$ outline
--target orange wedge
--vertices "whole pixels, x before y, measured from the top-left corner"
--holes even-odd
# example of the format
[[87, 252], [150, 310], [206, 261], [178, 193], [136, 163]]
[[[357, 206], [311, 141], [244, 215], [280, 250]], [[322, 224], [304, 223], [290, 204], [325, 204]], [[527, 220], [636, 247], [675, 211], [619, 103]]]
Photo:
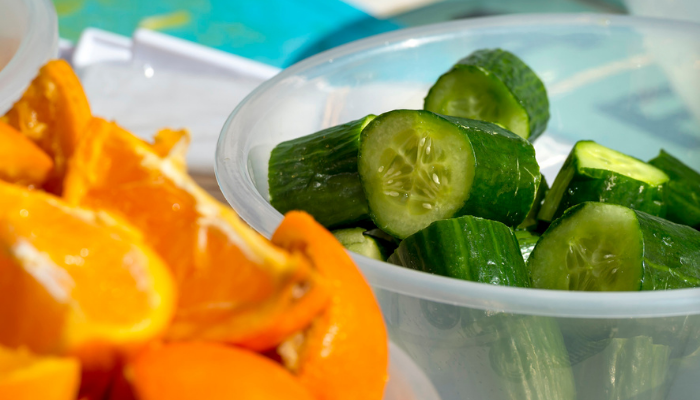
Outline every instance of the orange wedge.
[[42, 67], [38, 75], [26, 90], [22, 97], [2, 119], [33, 141], [53, 159], [54, 168], [46, 184], [46, 189], [54, 193], [60, 193], [68, 160], [72, 154], [91, 116], [89, 104], [79, 80], [68, 63], [62, 60], [52, 60]]
[[78, 361], [72, 358], [40, 357], [33, 355], [25, 349], [14, 350], [0, 346], [0, 399], [17, 400], [74, 400], [77, 394], [80, 375], [80, 365]]
[[156, 337], [164, 331], [173, 313], [175, 294], [171, 276], [160, 258], [143, 243], [137, 232], [107, 215], [70, 207], [54, 196], [0, 182], [0, 328], [0, 344], [13, 347], [25, 346], [41, 354], [76, 354], [85, 362], [99, 361], [111, 350], [128, 351]]
[[331, 288], [331, 302], [307, 329], [290, 338], [279, 347], [278, 352], [287, 367], [296, 374], [302, 384], [319, 400], [349, 400], [353, 399], [378, 400], [382, 398], [387, 379], [388, 355], [388, 338], [380, 309], [369, 286], [340, 243], [308, 214], [301, 212], [289, 212], [272, 237], [272, 243], [291, 251], [298, 251], [305, 255]]
[[[242, 343], [264, 335], [265, 339], [254, 344], [256, 348], [273, 347], [296, 330], [306, 326], [326, 303], [328, 298], [322, 282], [304, 257], [278, 249], [243, 223], [233, 211], [214, 200], [185, 173], [180, 151], [173, 151], [180, 140], [165, 140], [165, 134], [159, 135], [164, 146], [147, 144], [115, 124], [96, 118], [89, 125], [84, 139], [75, 153], [66, 179], [64, 197], [72, 204], [110, 212], [123, 218], [142, 231], [145, 239], [168, 264], [176, 281], [179, 296], [175, 318], [166, 336], [171, 340], [202, 339]], [[295, 315], [294, 321], [277, 324], [288, 315]]]
[[41, 149], [11, 126], [0, 121], [0, 180], [27, 186], [41, 186], [47, 178], [53, 167], [53, 162], [49, 156], [44, 153]]
[[139, 400], [184, 400], [201, 399], [216, 400], [220, 399], [255, 400], [314, 400], [308, 391], [285, 369], [269, 359], [247, 350], [210, 343], [183, 342], [150, 349], [136, 358], [126, 369], [126, 379], [131, 382]]

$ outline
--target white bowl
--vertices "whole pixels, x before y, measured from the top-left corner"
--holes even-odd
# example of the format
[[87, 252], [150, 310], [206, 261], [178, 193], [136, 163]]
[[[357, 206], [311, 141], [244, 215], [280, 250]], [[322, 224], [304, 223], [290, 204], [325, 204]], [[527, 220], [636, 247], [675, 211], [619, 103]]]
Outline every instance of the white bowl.
[[[271, 149], [280, 142], [373, 113], [377, 114], [399, 108], [420, 108], [428, 87], [457, 60], [479, 48], [501, 47], [516, 53], [540, 75], [549, 91], [551, 116], [546, 133], [536, 143], [538, 160], [551, 183], [571, 145], [579, 139], [591, 139], [645, 160], [654, 157], [662, 146], [696, 169], [700, 169], [700, 60], [699, 24], [619, 16], [574, 14], [559, 14], [510, 16], [458, 21], [394, 32], [355, 42], [320, 54], [292, 66], [259, 87], [233, 111], [221, 133], [216, 154], [217, 175], [222, 191], [235, 210], [254, 228], [269, 237], [283, 217], [267, 201], [267, 163]], [[426, 373], [444, 399], [508, 399], [509, 378], [500, 376], [488, 354], [498, 340], [505, 340], [514, 322], [541, 316], [557, 322], [569, 344], [573, 336], [583, 334], [589, 341], [645, 336], [668, 351], [669, 363], [656, 372], [663, 382], [645, 395], [676, 400], [695, 398], [700, 390], [700, 301], [700, 289], [634, 293], [597, 293], [553, 291], [494, 286], [447, 278], [402, 268], [355, 255], [355, 260], [376, 292], [392, 341], [408, 353]], [[573, 374], [577, 382], [578, 400], [597, 400], [601, 382], [584, 382], [587, 369], [602, 367], [602, 346], [587, 357], [574, 360]], [[635, 369], [634, 361], [618, 367]]]
[[0, 0], [0, 114], [4, 114], [21, 95], [26, 87], [36, 75], [40, 67], [50, 59], [56, 57], [57, 53], [58, 31], [57, 17], [53, 4], [50, 0]]

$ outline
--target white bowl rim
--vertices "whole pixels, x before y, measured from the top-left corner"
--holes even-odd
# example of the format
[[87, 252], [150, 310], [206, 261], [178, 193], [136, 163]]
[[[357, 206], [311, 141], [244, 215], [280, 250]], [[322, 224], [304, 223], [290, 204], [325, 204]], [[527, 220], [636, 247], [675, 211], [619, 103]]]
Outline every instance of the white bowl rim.
[[[459, 280], [402, 268], [355, 254], [351, 254], [365, 276], [373, 287], [433, 301], [465, 307], [494, 310], [512, 313], [570, 318], [657, 318], [700, 314], [700, 288], [642, 292], [574, 292], [497, 286]], [[248, 160], [235, 160], [223, 151], [226, 143], [234, 149], [242, 146], [228, 135], [231, 124], [245, 110], [246, 106], [283, 80], [310, 68], [349, 56], [365, 50], [409, 40], [436, 40], [440, 35], [463, 30], [475, 30], [508, 27], [572, 25], [606, 28], [617, 27], [644, 28], [683, 32], [696, 31], [700, 38], [700, 23], [640, 17], [585, 13], [577, 14], [521, 14], [452, 21], [390, 32], [363, 39], [328, 50], [296, 63], [262, 84], [251, 93], [233, 110], [223, 127], [217, 144], [215, 169], [217, 180], [227, 201], [234, 207], [248, 201], [247, 208], [235, 211], [247, 222], [260, 218], [260, 214], [271, 214], [275, 217], [258, 225], [250, 225], [268, 238], [283, 218], [258, 192], [249, 176], [244, 171]], [[235, 161], [240, 168], [234, 177], [226, 164]], [[223, 181], [236, 185], [236, 193], [227, 191]], [[249, 204], [251, 199], [259, 200], [259, 204]]]
[[58, 45], [58, 22], [56, 12], [52, 0], [20, 0], [19, 2], [24, 4], [29, 14], [29, 19], [27, 23], [27, 33], [23, 38], [15, 53], [5, 67], [0, 70], [0, 113], [4, 113], [15, 101], [19, 99], [27, 86], [36, 75], [40, 67], [51, 58], [56, 57]]

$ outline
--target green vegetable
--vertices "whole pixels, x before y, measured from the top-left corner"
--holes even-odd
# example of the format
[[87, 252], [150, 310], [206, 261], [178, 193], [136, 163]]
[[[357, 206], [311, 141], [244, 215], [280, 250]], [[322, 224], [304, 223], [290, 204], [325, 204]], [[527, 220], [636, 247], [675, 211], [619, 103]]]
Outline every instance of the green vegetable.
[[359, 178], [357, 167], [357, 156], [361, 131], [375, 116], [370, 115], [361, 119], [320, 131], [310, 135], [278, 144], [271, 153], [268, 176], [269, 186], [270, 204], [283, 214], [292, 210], [303, 210], [309, 213], [320, 223], [329, 228], [337, 227], [368, 219], [368, 207]]
[[666, 218], [674, 222], [700, 228], [700, 174], [663, 150], [661, 150], [658, 156], [648, 163], [663, 171], [671, 178], [666, 189], [666, 195], [667, 211]]
[[644, 162], [598, 144], [592, 141], [579, 141], [572, 150], [546, 196], [537, 218], [550, 222], [562, 215], [566, 209], [586, 201], [595, 201], [621, 205], [661, 217], [665, 216], [664, 189], [669, 178], [664, 172]]
[[503, 321], [499, 328], [500, 339], [492, 344], [489, 354], [491, 365], [494, 371], [502, 378], [499, 382], [508, 399], [517, 400], [576, 400], [575, 384], [568, 356], [561, 333], [555, 319], [547, 317], [504, 315]]
[[351, 228], [336, 230], [332, 232], [336, 239], [348, 250], [367, 257], [382, 261], [386, 261], [386, 254], [383, 248], [374, 237], [364, 234], [366, 233], [366, 229], [359, 227], [357, 228]]
[[540, 237], [540, 236], [529, 231], [521, 230], [517, 230], [514, 232], [517, 240], [519, 244], [520, 251], [525, 262], [527, 261], [531, 253]]
[[431, 88], [424, 102], [424, 109], [435, 113], [496, 123], [524, 138], [532, 141], [545, 130], [549, 116], [549, 105], [545, 86], [534, 72], [521, 60], [510, 52], [499, 49], [485, 49], [476, 51], [453, 66], [451, 70], [441, 76]]
[[630, 399], [661, 400], [666, 399], [665, 390], [669, 360], [670, 350], [668, 346], [653, 343], [652, 338], [647, 336], [638, 336], [631, 338], [615, 338], [610, 340], [606, 348], [601, 352], [588, 360], [577, 376], [578, 389], [581, 394], [585, 394], [585, 398], [604, 400], [626, 400]]
[[400, 264], [409, 268], [440, 275], [471, 281], [507, 286], [530, 287], [529, 277], [513, 231], [502, 223], [471, 216], [464, 216], [458, 218], [436, 221], [427, 227], [403, 240], [395, 253]]
[[523, 222], [519, 226], [518, 224], [518, 229], [534, 230], [538, 228], [539, 221], [537, 217], [543, 203], [546, 195], [549, 190], [549, 186], [545, 178], [542, 174], [540, 183], [537, 190], [536, 199], [531, 208], [527, 216]]
[[380, 115], [363, 130], [358, 161], [358, 169], [369, 205], [371, 218], [380, 229], [399, 238], [404, 238], [424, 228], [434, 221], [464, 215], [473, 215], [502, 222], [510, 226], [516, 226], [524, 220], [534, 203], [540, 179], [539, 167], [535, 159], [535, 150], [529, 142], [491, 123], [437, 115], [428, 111], [398, 110]]
[[528, 265], [534, 287], [548, 289], [598, 291], [617, 291], [660, 290], [700, 286], [700, 231], [621, 206], [601, 203], [587, 202], [571, 208], [548, 228], [537, 243], [528, 260]]

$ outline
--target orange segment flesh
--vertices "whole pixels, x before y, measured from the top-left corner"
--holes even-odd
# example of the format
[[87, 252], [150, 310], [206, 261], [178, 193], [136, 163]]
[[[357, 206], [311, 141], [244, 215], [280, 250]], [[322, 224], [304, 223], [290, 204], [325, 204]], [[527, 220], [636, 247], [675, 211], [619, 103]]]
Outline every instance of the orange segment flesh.
[[[327, 296], [317, 294], [324, 289], [304, 258], [276, 248], [242, 222], [234, 212], [213, 199], [183, 172], [177, 158], [164, 157], [151, 146], [114, 124], [95, 118], [87, 128], [85, 138], [76, 152], [67, 176], [64, 196], [70, 203], [96, 209], [103, 209], [120, 216], [142, 231], [145, 239], [168, 264], [176, 280], [179, 296], [176, 315], [167, 335], [169, 339], [202, 339], [238, 342], [251, 340], [268, 330], [291, 309], [302, 307], [312, 308], [298, 314], [306, 319], [292, 325], [303, 326], [326, 304]], [[306, 295], [314, 294], [313, 301], [301, 301]], [[265, 343], [272, 347], [278, 343]]]
[[157, 132], [154, 138], [154, 143], [151, 145], [154, 152], [161, 158], [169, 158], [181, 171], [186, 172], [186, 154], [191, 138], [187, 130], [174, 130], [165, 128]]
[[16, 103], [3, 119], [12, 126], [33, 141], [53, 159], [55, 165], [46, 185], [47, 190], [56, 193], [60, 193], [68, 160], [72, 154], [84, 129], [91, 117], [89, 105], [79, 80], [67, 62], [60, 60], [52, 60], [45, 65], [27, 89], [20, 100]]
[[332, 295], [330, 304], [314, 321], [306, 331], [287, 341], [280, 347], [279, 352], [286, 364], [318, 400], [382, 399], [387, 377], [388, 353], [388, 339], [381, 312], [370, 288], [359, 271], [338, 241], [309, 215], [302, 212], [289, 212], [272, 237], [272, 242], [288, 250], [302, 252], [310, 259], [314, 267], [330, 286]]
[[0, 347], [0, 399], [17, 400], [74, 400], [77, 394], [80, 374], [80, 363], [74, 358], [39, 357], [33, 355], [24, 349], [14, 350]]
[[50, 157], [46, 154], [31, 141], [9, 125], [0, 121], [0, 179], [12, 183], [28, 186], [41, 186], [47, 178], [53, 167], [53, 162]]
[[286, 370], [271, 360], [250, 351], [211, 343], [184, 342], [172, 344], [150, 350], [139, 356], [127, 369], [126, 376], [131, 382], [140, 400], [189, 400], [193, 399], [222, 400], [226, 399], [247, 400], [314, 400], [307, 390]]
[[26, 190], [20, 187], [0, 182], [0, 327], [0, 344], [12, 346], [24, 345], [37, 352], [58, 354], [81, 353], [81, 349], [111, 347], [126, 349], [152, 339], [164, 330], [173, 312], [174, 288], [167, 268], [156, 254], [142, 243], [135, 230], [123, 226], [105, 214], [71, 208], [52, 195]]

